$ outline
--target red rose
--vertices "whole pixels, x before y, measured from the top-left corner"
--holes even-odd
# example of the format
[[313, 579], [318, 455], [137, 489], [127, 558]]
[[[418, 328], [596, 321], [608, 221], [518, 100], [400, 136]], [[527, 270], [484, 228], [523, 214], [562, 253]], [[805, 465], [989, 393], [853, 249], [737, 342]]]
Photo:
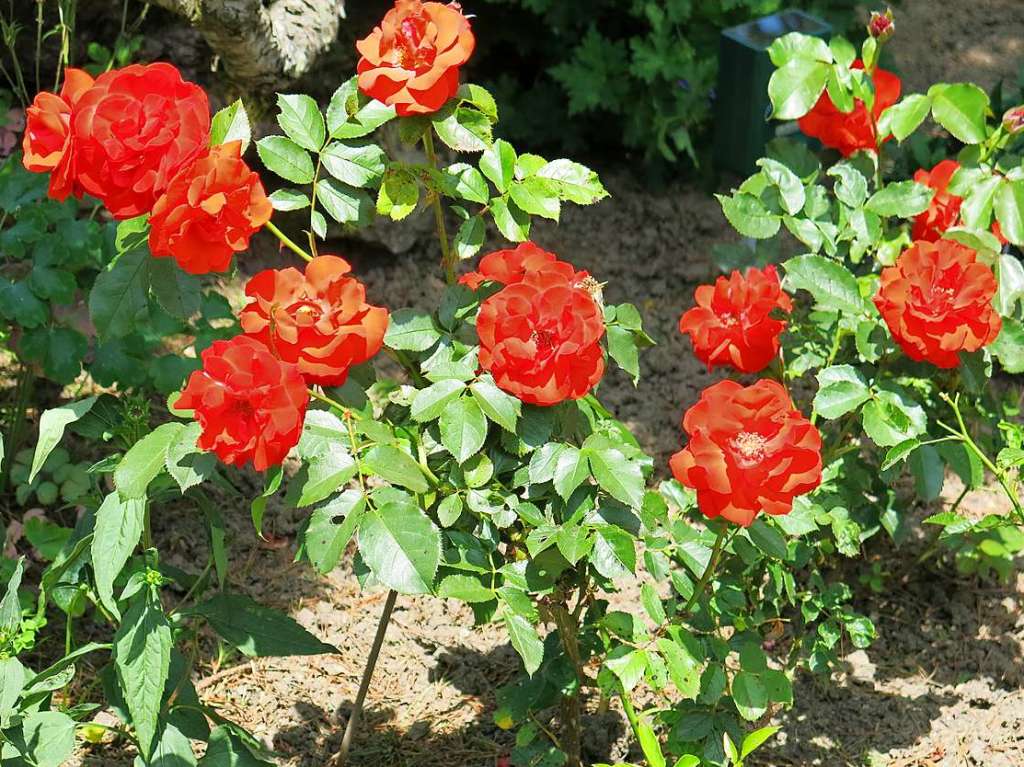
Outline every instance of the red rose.
[[306, 265], [305, 276], [295, 268], [262, 271], [248, 281], [245, 293], [252, 299], [239, 315], [243, 332], [267, 346], [282, 359], [296, 364], [307, 381], [325, 386], [337, 386], [344, 383], [351, 367], [365, 362], [380, 351], [388, 324], [388, 309], [367, 304], [364, 285], [349, 274], [351, 266], [342, 258], [326, 255], [315, 258]]
[[894, 338], [908, 356], [915, 361], [927, 361], [941, 368], [952, 368], [959, 365], [959, 351], [975, 351], [994, 341], [1001, 330], [1002, 320], [990, 302], [998, 289], [995, 277], [990, 267], [976, 261], [976, 251], [954, 241], [941, 239], [934, 243], [916, 242], [901, 254], [895, 265], [882, 270], [878, 292], [873, 300]]
[[394, 106], [399, 116], [431, 113], [440, 109], [459, 89], [459, 67], [468, 60], [475, 46], [475, 39], [469, 24], [458, 3], [422, 2], [418, 0], [396, 0], [395, 7], [386, 14], [380, 26], [355, 45], [361, 55], [358, 65], [358, 86], [363, 93], [385, 104]]
[[23, 141], [23, 166], [31, 172], [50, 172], [49, 197], [64, 201], [71, 193], [81, 196], [81, 189], [76, 185], [74, 155], [71, 133], [69, 129], [73, 110], [81, 97], [93, 84], [93, 78], [85, 71], [69, 67], [65, 72], [65, 79], [59, 95], [47, 92], [40, 92], [26, 111], [26, 126]]
[[477, 330], [480, 341], [479, 360], [481, 367], [491, 373], [499, 387], [528, 403], [547, 406], [586, 395], [600, 381], [604, 368], [603, 353], [599, 342], [604, 333], [602, 309], [586, 287], [556, 270], [540, 270], [526, 274], [522, 280], [508, 285], [482, 302], [477, 320]]
[[700, 285], [695, 291], [696, 306], [685, 312], [679, 322], [680, 333], [689, 334], [696, 357], [711, 369], [720, 365], [730, 366], [741, 372], [754, 373], [764, 369], [779, 352], [779, 337], [787, 323], [770, 315], [776, 308], [790, 314], [792, 307], [790, 297], [782, 290], [775, 266], [770, 265], [761, 270], [749, 267], [745, 276], [734, 270], [729, 278], [720, 276], [714, 285]]
[[[836, 149], [844, 156], [849, 156], [859, 150], [877, 151], [878, 143], [875, 134], [875, 125], [882, 112], [898, 100], [901, 90], [901, 81], [896, 75], [888, 71], [877, 68], [872, 78], [875, 90], [874, 120], [869, 117], [863, 101], [856, 98], [854, 108], [850, 113], [842, 113], [832, 102], [827, 91], [823, 91], [814, 107], [804, 116], [798, 120], [798, 125], [803, 134], [819, 139], [824, 146]], [[863, 69], [863, 63], [858, 59], [852, 65], [852, 69]], [[891, 136], [887, 135], [881, 139], [881, 144], [889, 140]]]
[[101, 200], [116, 219], [127, 219], [149, 212], [179, 170], [207, 150], [210, 124], [207, 96], [199, 86], [184, 81], [176, 68], [166, 62], [147, 65], [134, 65], [102, 74], [76, 104], [71, 125], [77, 179], [85, 191]]
[[760, 511], [773, 515], [789, 514], [795, 497], [809, 492], [820, 484], [822, 470], [821, 437], [814, 425], [795, 409], [785, 388], [776, 381], [764, 379], [746, 388], [733, 381], [723, 381], [704, 389], [698, 402], [685, 413], [683, 427], [690, 437], [687, 446], [670, 458], [670, 468], [676, 479], [686, 486], [696, 490], [699, 509], [709, 518], [721, 516], [744, 527], [749, 526]]
[[[953, 174], [961, 167], [956, 160], [946, 159], [938, 163], [929, 171], [921, 169], [915, 172], [914, 181], [936, 190], [928, 209], [915, 218], [912, 230], [912, 240], [934, 242], [940, 239], [947, 230], [960, 224], [960, 212], [962, 198], [947, 191]], [[991, 231], [1003, 245], [1007, 242], [997, 221], [992, 221]]]
[[948, 159], [940, 162], [929, 171], [920, 169], [915, 172], [913, 180], [936, 190], [928, 209], [915, 217], [912, 232], [912, 239], [933, 242], [939, 240], [944, 232], [958, 223], [962, 198], [946, 191], [952, 176], [960, 166], [957, 161]]
[[523, 280], [526, 276], [545, 271], [557, 273], [569, 280], [577, 282], [584, 280], [589, 275], [585, 272], [577, 272], [571, 264], [558, 260], [555, 254], [545, 251], [530, 241], [522, 243], [513, 249], [506, 249], [492, 252], [482, 257], [477, 271], [467, 273], [460, 278], [459, 282], [475, 290], [484, 282], [491, 281], [507, 285]]
[[184, 271], [194, 274], [227, 271], [234, 253], [246, 250], [252, 235], [271, 218], [272, 207], [259, 178], [241, 158], [241, 143], [235, 141], [210, 148], [209, 153], [197, 159], [178, 173], [152, 209], [149, 243], [153, 255], [159, 257], [173, 257]]
[[176, 405], [179, 409], [192, 409], [202, 430], [197, 444], [201, 449], [214, 452], [226, 464], [242, 465], [251, 460], [258, 471], [281, 464], [288, 453], [299, 441], [308, 402], [308, 391], [297, 366], [278, 360], [262, 343], [245, 336], [238, 336], [226, 341], [216, 341], [201, 354], [203, 368], [192, 373]]

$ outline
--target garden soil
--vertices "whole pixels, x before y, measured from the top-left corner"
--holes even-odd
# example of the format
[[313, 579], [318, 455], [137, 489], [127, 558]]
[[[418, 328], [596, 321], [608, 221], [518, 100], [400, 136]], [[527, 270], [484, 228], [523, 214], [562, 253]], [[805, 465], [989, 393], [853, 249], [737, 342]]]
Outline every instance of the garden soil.
[[[836, 684], [801, 675], [795, 687], [796, 707], [775, 717], [783, 732], [756, 762], [762, 765], [863, 765], [873, 767], [1024, 767], [1024, 575], [1006, 587], [961, 577], [929, 555], [920, 542], [899, 550], [878, 542], [845, 577], [852, 582], [875, 561], [885, 575], [880, 594], [862, 586], [858, 607], [875, 621], [880, 637], [869, 649], [847, 652]], [[591, 209], [565, 208], [560, 225], [536, 224], [534, 240], [604, 281], [607, 301], [635, 301], [658, 345], [642, 355], [640, 388], [617, 370], [605, 377], [600, 396], [633, 430], [661, 467], [680, 443], [679, 419], [703, 387], [717, 379], [697, 362], [676, 330], [679, 313], [690, 304], [695, 283], [713, 278], [712, 245], [735, 240], [713, 197], [687, 186], [651, 192], [631, 178], [612, 174], [605, 179], [613, 196]], [[340, 652], [305, 658], [232, 659], [218, 666], [211, 639], [197, 676], [200, 697], [247, 727], [276, 752], [286, 767], [324, 767], [338, 747], [385, 594], [360, 591], [347, 560], [326, 578], [291, 560], [301, 514], [273, 499], [266, 515], [268, 541], [255, 537], [246, 504], [224, 499], [232, 537], [232, 586], [289, 614]], [[473, 627], [472, 612], [454, 601], [401, 597], [389, 629], [350, 762], [351, 767], [493, 767], [505, 765], [512, 738], [493, 724], [495, 690], [518, 673], [518, 660], [497, 626]], [[1024, 2], [1020, 0], [908, 0], [898, 5], [895, 59], [908, 91], [924, 89], [930, 82], [974, 79], [986, 87], [1015, 76], [1024, 59]], [[431, 304], [442, 290], [435, 246], [426, 238], [399, 255], [365, 241], [335, 244], [367, 284], [371, 300], [393, 307]], [[192, 570], [205, 555], [205, 535], [197, 520], [175, 516], [153, 520], [161, 551], [175, 564]], [[625, 720], [614, 710], [588, 718], [586, 752], [591, 761], [629, 760]], [[77, 757], [74, 765], [129, 767], [134, 755], [115, 746], [97, 746]], [[282, 262], [271, 243], [263, 240], [242, 267], [248, 271]], [[979, 515], [1001, 508], [994, 492], [969, 494], [964, 507]], [[945, 494], [954, 499], [960, 488], [951, 477]], [[640, 584], [628, 584], [623, 600], [636, 595]], [[430, 229], [427, 217], [409, 225]], [[924, 509], [907, 511], [919, 520]]]

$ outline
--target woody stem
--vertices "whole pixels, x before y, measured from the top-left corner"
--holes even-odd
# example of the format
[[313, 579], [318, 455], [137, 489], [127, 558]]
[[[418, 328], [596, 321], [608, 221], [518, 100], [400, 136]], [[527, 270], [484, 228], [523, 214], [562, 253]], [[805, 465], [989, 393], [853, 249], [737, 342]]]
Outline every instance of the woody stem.
[[308, 262], [313, 260], [312, 256], [301, 247], [289, 238], [277, 227], [271, 221], [267, 221], [265, 225], [267, 229], [277, 237], [282, 244]]
[[[434, 212], [437, 235], [440, 243], [442, 258], [441, 264], [445, 274], [446, 282], [450, 285], [456, 283], [455, 266], [451, 254], [443, 210], [439, 193], [432, 191], [432, 203]], [[424, 148], [430, 167], [437, 168], [437, 156], [434, 148], [432, 131], [428, 129], [423, 136]]]

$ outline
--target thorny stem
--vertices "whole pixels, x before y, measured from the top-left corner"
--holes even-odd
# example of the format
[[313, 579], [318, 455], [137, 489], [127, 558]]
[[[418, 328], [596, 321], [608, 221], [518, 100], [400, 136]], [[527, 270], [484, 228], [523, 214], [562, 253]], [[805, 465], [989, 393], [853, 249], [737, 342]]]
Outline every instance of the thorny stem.
[[344, 767], [347, 761], [353, 737], [361, 716], [366, 696], [396, 601], [397, 595], [396, 590], [389, 590], [366, 664], [354, 704], [348, 720], [340, 748], [331, 761], [332, 767]]
[[267, 221], [265, 225], [268, 230], [276, 236], [283, 245], [308, 262], [313, 260], [313, 257], [300, 246], [289, 238], [275, 225], [271, 221]]
[[569, 612], [563, 596], [561, 600], [551, 605], [551, 614], [557, 628], [562, 646], [577, 676], [578, 687], [574, 695], [563, 695], [561, 704], [562, 750], [567, 754], [566, 767], [581, 767], [582, 763], [582, 713], [581, 696], [583, 687], [586, 681], [583, 669], [578, 640], [578, 620]]
[[[440, 244], [442, 256], [441, 264], [444, 271], [446, 280], [449, 285], [456, 284], [455, 265], [451, 255], [440, 195], [433, 192], [433, 205], [437, 234]], [[431, 167], [436, 168], [438, 164], [431, 131], [429, 130], [424, 133], [423, 142], [428, 161]]]

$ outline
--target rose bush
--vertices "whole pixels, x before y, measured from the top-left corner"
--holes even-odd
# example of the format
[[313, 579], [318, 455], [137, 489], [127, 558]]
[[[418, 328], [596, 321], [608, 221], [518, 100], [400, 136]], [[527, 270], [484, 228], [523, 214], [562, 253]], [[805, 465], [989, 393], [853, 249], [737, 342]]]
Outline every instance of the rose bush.
[[[306, 266], [264, 270], [247, 282], [247, 301], [219, 338], [193, 344], [198, 366], [167, 403], [171, 419], [153, 428], [128, 397], [92, 396], [45, 411], [27, 479], [35, 482], [67, 429], [111, 444], [110, 456], [96, 463], [85, 512], [50, 555], [31, 606], [17, 602], [26, 560], [15, 561], [0, 610], [5, 678], [17, 680], [0, 713], [6, 755], [39, 763], [40, 730], [57, 764], [71, 755], [79, 709], [56, 708], [50, 683], [86, 653], [108, 653], [106, 693], [141, 764], [198, 763], [191, 740], [208, 742], [200, 763], [265, 764], [270, 757], [255, 738], [201, 701], [192, 680], [203, 627], [246, 656], [335, 652], [293, 621], [234, 591], [228, 576], [226, 525], [209, 488], [231, 484], [234, 468], [251, 462], [266, 484], [250, 508], [260, 534], [269, 498], [283, 490], [285, 502], [308, 511], [296, 552], [321, 574], [338, 568], [348, 548], [362, 585], [388, 589], [379, 629], [384, 632], [399, 594], [427, 594], [466, 602], [478, 622], [501, 621], [524, 671], [497, 691], [496, 725], [517, 730], [512, 764], [585, 764], [584, 716], [617, 700], [648, 767], [740, 764], [777, 729], [752, 726], [792, 704], [797, 671], [830, 672], [845, 642], [867, 648], [875, 627], [851, 608], [852, 589], [830, 574], [836, 553], [853, 558], [877, 531], [902, 541], [915, 503], [939, 498], [947, 465], [971, 489], [992, 478], [1005, 493], [1010, 510], [978, 520], [958, 515], [959, 503], [928, 518], [961, 557], [976, 561], [979, 538], [1024, 522], [1017, 477], [1024, 458], [1024, 429], [982, 397], [996, 364], [1009, 374], [1024, 371], [1024, 266], [991, 231], [993, 213], [1008, 243], [1024, 245], [1023, 179], [1006, 165], [1020, 133], [987, 122], [987, 96], [973, 85], [947, 84], [899, 99], [898, 81], [877, 68], [878, 50], [895, 28], [876, 18], [860, 54], [846, 40], [787, 35], [769, 49], [777, 69], [768, 86], [777, 118], [793, 120], [843, 157], [826, 166], [802, 144], [776, 142], [753, 176], [720, 200], [726, 217], [746, 238], [786, 238], [796, 255], [698, 287], [679, 324], [700, 360], [759, 380], [716, 382], [684, 414], [685, 446], [658, 472], [676, 477], [651, 488], [654, 461], [599, 399], [601, 379], [612, 361], [637, 382], [640, 350], [651, 344], [634, 305], [609, 303], [597, 278], [530, 240], [532, 215], [558, 221], [563, 204], [595, 204], [608, 195], [594, 171], [572, 161], [522, 153], [493, 134], [499, 111], [489, 92], [457, 79], [475, 41], [459, 6], [400, 0], [360, 47], [359, 72], [336, 90], [325, 111], [308, 95], [279, 95], [278, 133], [256, 141], [257, 156], [284, 184], [263, 200], [263, 183], [241, 158], [252, 137], [239, 101], [209, 118], [205, 95], [165, 63], [113, 69], [89, 84], [72, 73], [61, 97], [40, 98], [30, 121], [24, 167], [51, 174], [51, 194], [94, 194], [121, 223], [88, 299], [92, 320], [104, 343], [127, 337], [138, 318], [172, 306], [184, 318], [203, 312], [193, 273], [221, 271], [261, 226]], [[421, 203], [433, 211], [446, 289], [436, 307], [381, 306], [342, 257], [318, 254], [329, 220], [351, 228], [408, 217]], [[956, 215], [932, 206], [942, 177], [892, 178], [888, 154], [929, 116], [965, 146], [942, 193], [963, 198]], [[163, 566], [150, 529], [151, 511], [172, 502], [197, 511], [209, 531], [206, 563], [197, 576]], [[67, 616], [66, 657], [36, 674], [21, 663], [55, 610]], [[423, 147], [423, 162], [395, 160], [372, 136], [395, 119], [401, 141]], [[87, 617], [114, 635], [111, 643], [74, 644], [73, 620]], [[515, 244], [460, 267], [482, 250], [489, 229]], [[335, 763], [344, 764], [362, 711], [353, 707]], [[611, 597], [638, 576], [640, 600], [615, 609]], [[277, 211], [301, 216], [305, 236], [288, 236]], [[369, 651], [358, 701], [371, 684], [377, 648]], [[443, 163], [434, 138], [461, 156]], [[923, 214], [931, 239], [912, 240]], [[906, 466], [914, 482], [893, 482]]]

